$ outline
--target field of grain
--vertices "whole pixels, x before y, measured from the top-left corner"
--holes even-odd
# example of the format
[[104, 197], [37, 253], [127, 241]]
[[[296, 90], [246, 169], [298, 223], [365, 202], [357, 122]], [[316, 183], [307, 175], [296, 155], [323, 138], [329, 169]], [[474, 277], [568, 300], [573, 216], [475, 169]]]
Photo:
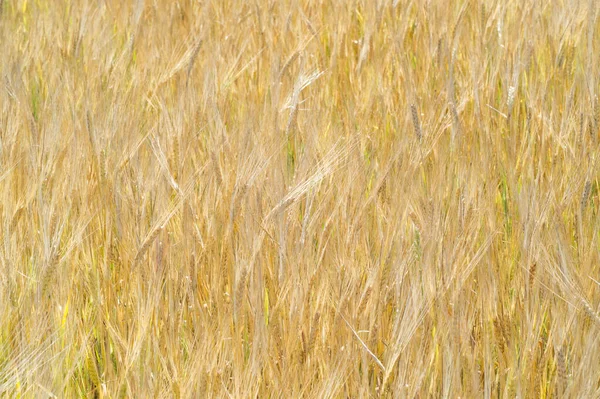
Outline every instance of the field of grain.
[[600, 8], [595, 1], [405, 0], [144, 0], [0, 0], [0, 396], [14, 398], [390, 398], [600, 398], [600, 213], [599, 209], [600, 87]]

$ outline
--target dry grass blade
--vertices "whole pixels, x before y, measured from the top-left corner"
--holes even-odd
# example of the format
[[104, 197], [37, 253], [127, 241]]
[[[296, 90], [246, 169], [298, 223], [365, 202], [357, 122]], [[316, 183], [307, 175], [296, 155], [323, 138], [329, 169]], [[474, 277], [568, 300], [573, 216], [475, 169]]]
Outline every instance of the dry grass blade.
[[351, 331], [356, 339], [358, 340], [361, 345], [371, 357], [380, 368], [385, 372], [385, 367], [383, 364], [377, 357], [368, 347], [364, 342], [346, 319], [341, 313], [339, 313], [345, 323]]

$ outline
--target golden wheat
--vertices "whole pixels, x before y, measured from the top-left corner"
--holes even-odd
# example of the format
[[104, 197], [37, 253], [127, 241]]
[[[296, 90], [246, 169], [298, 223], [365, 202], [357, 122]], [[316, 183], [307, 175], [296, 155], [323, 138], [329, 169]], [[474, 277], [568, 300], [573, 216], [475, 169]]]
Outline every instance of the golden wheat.
[[113, 398], [281, 397], [286, 398], [407, 397], [600, 397], [600, 366], [597, 361], [600, 291], [599, 137], [600, 131], [600, 26], [596, 1], [468, 1], [182, 0], [178, 1], [0, 0], [0, 305], [0, 395], [4, 397]]

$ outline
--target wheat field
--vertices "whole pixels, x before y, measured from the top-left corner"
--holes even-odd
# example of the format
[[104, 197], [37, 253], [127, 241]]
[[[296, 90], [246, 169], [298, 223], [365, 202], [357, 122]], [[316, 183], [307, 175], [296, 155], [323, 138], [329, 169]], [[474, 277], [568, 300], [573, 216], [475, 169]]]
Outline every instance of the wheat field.
[[13, 398], [600, 398], [600, 238], [599, 156], [600, 140], [600, 8], [595, 1], [407, 0], [178, 0], [0, 0], [0, 395]]

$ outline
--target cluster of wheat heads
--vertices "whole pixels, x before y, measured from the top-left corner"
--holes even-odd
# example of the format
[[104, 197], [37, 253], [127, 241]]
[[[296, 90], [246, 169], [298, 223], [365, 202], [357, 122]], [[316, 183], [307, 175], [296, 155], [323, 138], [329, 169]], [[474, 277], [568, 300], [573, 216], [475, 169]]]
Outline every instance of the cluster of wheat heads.
[[599, 10], [594, 0], [572, 1], [210, 0], [74, 0], [2, 0], [0, 4], [0, 392], [5, 397], [112, 398], [280, 397], [285, 398], [414, 397], [599, 397], [600, 286], [598, 160], [600, 113]]

